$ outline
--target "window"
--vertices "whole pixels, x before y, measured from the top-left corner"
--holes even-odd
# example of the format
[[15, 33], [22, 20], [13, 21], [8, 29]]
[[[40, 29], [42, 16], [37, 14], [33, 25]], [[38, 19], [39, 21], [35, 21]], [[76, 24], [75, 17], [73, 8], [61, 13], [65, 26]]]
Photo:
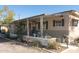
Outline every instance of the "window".
[[40, 29], [40, 22], [38, 22], [38, 29]]
[[64, 26], [64, 19], [62, 19], [62, 26]]
[[64, 19], [60, 20], [53, 20], [53, 26], [64, 26]]
[[[44, 29], [48, 29], [48, 21], [44, 21], [43, 23], [43, 27]], [[40, 29], [40, 22], [38, 22], [38, 29]]]
[[78, 26], [78, 20], [74, 19], [72, 19], [72, 26]]
[[46, 22], [43, 22], [43, 25], [44, 29], [48, 29], [48, 21], [44, 21]]

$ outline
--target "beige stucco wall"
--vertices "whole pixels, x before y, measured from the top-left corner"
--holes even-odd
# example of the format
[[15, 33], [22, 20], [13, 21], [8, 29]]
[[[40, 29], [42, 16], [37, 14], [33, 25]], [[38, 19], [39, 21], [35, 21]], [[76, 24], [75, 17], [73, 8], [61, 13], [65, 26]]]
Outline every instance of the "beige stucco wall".
[[[44, 35], [49, 35], [53, 37], [57, 37], [60, 38], [60, 41], [64, 40], [63, 39], [63, 35], [69, 35], [69, 25], [70, 15], [69, 14], [65, 14], [64, 12], [63, 17], [53, 17], [55, 18], [52, 17], [45, 19], [48, 20], [48, 29], [46, 30], [44, 30]], [[64, 26], [55, 26], [54, 28], [53, 24], [53, 20], [61, 20], [64, 19]]]
[[[65, 14], [64, 12], [63, 17], [64, 15], [63, 19], [64, 18], [65, 26], [61, 27], [63, 26], [59, 27], [61, 26], [55, 27], [53, 27], [53, 20], [61, 20], [62, 18], [59, 17], [46, 19], [48, 20], [48, 30], [45, 30], [44, 33], [50, 35], [54, 37], [58, 37], [63, 38], [61, 37], [65, 34], [69, 36], [69, 40], [71, 43], [74, 39], [79, 38], [79, 26], [75, 27], [76, 26], [72, 26], [72, 19], [76, 19], [79, 20], [79, 18], [75, 16], [69, 14]], [[62, 42], [62, 39], [61, 40]]]
[[[50, 17], [46, 19], [44, 19], [48, 21], [48, 30], [68, 30], [69, 28], [69, 15], [64, 13], [63, 16], [65, 17], [58, 17], [60, 16], [56, 17], [58, 16], [54, 17]], [[53, 24], [53, 20], [61, 20], [64, 19], [64, 24], [66, 25], [62, 26], [55, 26], [54, 28]]]
[[74, 19], [79, 20], [79, 18], [75, 16], [71, 15], [70, 16], [70, 20], [69, 33], [70, 41], [72, 42], [73, 41], [77, 38], [79, 38], [79, 25], [77, 26], [72, 26], [72, 19]]

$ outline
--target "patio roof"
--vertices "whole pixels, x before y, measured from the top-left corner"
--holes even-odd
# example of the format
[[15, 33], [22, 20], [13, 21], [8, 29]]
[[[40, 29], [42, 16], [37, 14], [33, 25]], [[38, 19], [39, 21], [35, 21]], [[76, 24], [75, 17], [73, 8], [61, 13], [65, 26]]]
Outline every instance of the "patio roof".
[[79, 12], [75, 10], [71, 10], [67, 11], [57, 13], [51, 14], [46, 15], [48, 14], [42, 14], [34, 16], [21, 19], [13, 21], [15, 22], [26, 21], [28, 18], [28, 20], [39, 19], [41, 15], [42, 16], [45, 18], [46, 17], [59, 17], [57, 16], [62, 17], [63, 17], [63, 14], [66, 13], [79, 17]]

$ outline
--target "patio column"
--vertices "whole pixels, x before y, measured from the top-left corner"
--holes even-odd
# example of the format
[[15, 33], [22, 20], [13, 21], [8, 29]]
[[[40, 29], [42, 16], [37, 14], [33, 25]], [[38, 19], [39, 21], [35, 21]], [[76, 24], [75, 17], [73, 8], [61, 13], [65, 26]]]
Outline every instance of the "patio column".
[[41, 37], [43, 37], [43, 16], [40, 16], [40, 27]]
[[73, 40], [70, 34], [72, 32], [69, 32], [73, 29], [72, 28], [71, 22], [72, 24], [71, 20], [72, 20], [70, 16], [68, 15], [70, 14], [64, 14], [65, 25], [66, 29], [67, 30], [66, 35], [68, 35], [69, 40], [68, 38], [69, 42], [69, 45], [72, 40]]
[[29, 20], [27, 18], [27, 36], [29, 36]]

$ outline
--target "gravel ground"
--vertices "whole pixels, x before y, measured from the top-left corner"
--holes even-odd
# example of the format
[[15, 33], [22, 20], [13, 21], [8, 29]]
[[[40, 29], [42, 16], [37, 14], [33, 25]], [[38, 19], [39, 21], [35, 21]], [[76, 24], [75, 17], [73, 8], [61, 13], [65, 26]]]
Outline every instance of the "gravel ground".
[[[57, 50], [59, 51], [55, 50], [51, 49], [51, 50], [43, 48], [33, 47], [29, 46], [26, 44], [20, 43], [15, 41], [12, 41], [8, 42], [4, 42], [0, 43], [0, 53], [56, 53], [61, 52], [61, 50]], [[64, 50], [64, 49], [63, 48], [63, 50]]]
[[4, 52], [4, 53], [8, 52], [9, 54], [9, 52], [14, 53], [12, 52], [17, 53], [38, 53], [45, 52], [45, 53], [47, 52], [34, 47], [30, 47], [26, 46], [26, 47], [21, 45], [11, 44], [11, 42], [6, 42], [4, 43], [0, 43], [0, 52]]
[[[27, 44], [23, 44], [24, 43], [16, 42], [16, 41], [8, 41], [8, 42], [3, 42], [4, 41], [0, 42], [0, 53], [56, 53], [56, 51], [55, 50], [49, 50], [44, 48], [32, 47], [32, 46], [29, 46]], [[5, 41], [5, 40], [4, 40]]]
[[[0, 38], [0, 53], [54, 53], [61, 52], [61, 50], [51, 50], [53, 49], [50, 50], [48, 49], [35, 47], [29, 46], [26, 44], [14, 41], [15, 40], [11, 41], [13, 40], [9, 40], [2, 38], [1, 39], [2, 35]], [[64, 50], [64, 49], [63, 48], [63, 50]]]
[[4, 39], [2, 35], [0, 35], [0, 53], [47, 53], [47, 51], [45, 51], [40, 48], [34, 47], [30, 47], [26, 44], [22, 44], [22, 43], [10, 40]]

